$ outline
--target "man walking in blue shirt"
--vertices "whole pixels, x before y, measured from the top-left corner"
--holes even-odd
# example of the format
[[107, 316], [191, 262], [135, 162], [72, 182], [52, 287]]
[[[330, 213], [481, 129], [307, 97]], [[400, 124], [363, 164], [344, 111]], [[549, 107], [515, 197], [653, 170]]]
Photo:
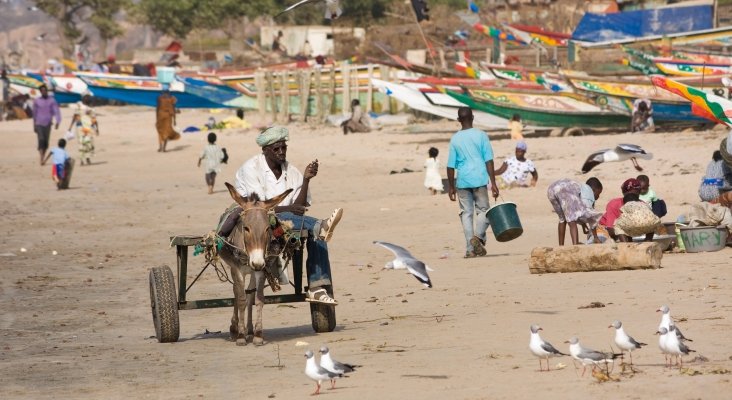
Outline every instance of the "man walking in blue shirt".
[[[462, 124], [462, 129], [454, 134], [450, 141], [447, 165], [448, 188], [448, 194], [451, 201], [459, 200], [461, 220], [466, 241], [466, 251], [465, 258], [469, 258], [486, 255], [485, 245], [486, 241], [486, 232], [489, 226], [489, 222], [486, 216], [489, 206], [487, 187], [489, 180], [493, 197], [498, 198], [499, 190], [496, 184], [492, 148], [487, 133], [473, 127], [473, 118], [472, 110], [467, 107], [459, 107], [458, 112], [458, 121]], [[454, 176], [457, 169], [457, 182]]]

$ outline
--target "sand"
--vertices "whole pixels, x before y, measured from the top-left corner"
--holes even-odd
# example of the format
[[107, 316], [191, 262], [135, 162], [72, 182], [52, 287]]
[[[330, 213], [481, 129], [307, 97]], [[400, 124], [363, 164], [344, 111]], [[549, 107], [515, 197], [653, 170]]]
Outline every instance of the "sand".
[[[664, 254], [661, 270], [535, 275], [528, 274], [528, 258], [532, 247], [556, 245], [556, 218], [545, 195], [547, 185], [560, 178], [586, 179], [578, 171], [589, 152], [621, 143], [635, 143], [655, 154], [654, 160], [641, 162], [656, 192], [668, 202], [670, 222], [697, 200], [698, 183], [724, 131], [528, 139], [528, 156], [538, 165], [538, 187], [502, 191], [502, 200], [516, 202], [525, 231], [522, 237], [504, 244], [489, 238], [487, 258], [463, 259], [464, 247], [457, 205], [445, 195], [431, 196], [423, 186], [422, 166], [430, 146], [437, 146], [444, 166], [453, 122], [424, 123], [366, 134], [342, 135], [338, 129], [292, 124], [288, 158], [301, 168], [317, 157], [321, 170], [312, 183], [313, 203], [308, 214], [324, 217], [336, 206], [346, 209], [330, 247], [337, 306], [337, 328], [333, 333], [314, 334], [307, 303], [265, 307], [265, 347], [237, 346], [227, 339], [231, 308], [180, 312], [180, 341], [161, 345], [155, 340], [149, 299], [148, 268], [165, 264], [175, 267], [175, 251], [168, 246], [171, 234], [203, 234], [214, 227], [220, 213], [232, 202], [222, 183], [233, 180], [236, 169], [257, 151], [254, 131], [220, 132], [218, 141], [232, 156], [217, 180], [215, 195], [207, 195], [203, 171], [195, 166], [205, 142], [204, 133], [187, 134], [169, 145], [169, 153], [158, 154], [153, 111], [145, 107], [100, 108], [101, 136], [96, 139], [97, 153], [92, 166], [77, 166], [69, 190], [58, 192], [50, 177], [50, 166], [38, 166], [35, 136], [29, 121], [0, 122], [3, 141], [0, 168], [2, 237], [0, 241], [0, 385], [5, 399], [90, 399], [305, 398], [316, 386], [303, 375], [305, 350], [328, 345], [335, 359], [363, 366], [333, 390], [322, 390], [326, 399], [419, 398], [423, 399], [616, 398], [729, 399], [730, 374], [711, 374], [712, 370], [732, 370], [732, 348], [728, 343], [732, 302], [731, 248], [704, 254]], [[565, 340], [576, 334], [585, 346], [610, 351], [614, 331], [606, 327], [615, 319], [622, 320], [628, 333], [649, 345], [634, 354], [638, 373], [601, 384], [587, 375], [580, 379], [569, 357], [551, 360], [551, 367], [563, 362], [567, 368], [539, 373], [537, 360], [528, 352], [529, 324], [541, 324], [543, 337], [565, 352]], [[685, 334], [695, 340], [688, 345], [710, 361], [685, 362], [700, 375], [690, 376], [665, 367], [654, 334], [661, 316], [655, 309], [667, 303]], [[391, 254], [371, 241], [386, 240], [405, 246], [431, 266], [434, 289], [426, 289], [404, 271], [381, 271]], [[602, 165], [592, 172], [606, 185], [598, 207], [619, 194], [621, 181], [638, 173], [627, 163]], [[189, 292], [189, 300], [231, 296], [231, 288], [208, 270]], [[203, 124], [209, 115], [203, 111], [182, 111], [178, 125]], [[499, 160], [512, 153], [512, 141], [496, 139], [492, 143]], [[201, 269], [203, 259], [191, 257], [189, 280]], [[596, 301], [606, 305], [602, 308], [578, 308]], [[389, 174], [407, 167], [416, 173]], [[68, 146], [73, 157], [77, 154], [75, 141]], [[64, 124], [69, 124], [69, 109], [64, 109]], [[52, 133], [53, 144], [64, 129]]]

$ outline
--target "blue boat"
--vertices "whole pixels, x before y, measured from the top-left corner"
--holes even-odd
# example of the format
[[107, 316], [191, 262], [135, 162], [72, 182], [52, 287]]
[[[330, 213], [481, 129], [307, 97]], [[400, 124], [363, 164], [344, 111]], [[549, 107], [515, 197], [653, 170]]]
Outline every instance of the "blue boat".
[[195, 77], [180, 76], [177, 78], [185, 84], [185, 92], [200, 97], [205, 98], [225, 106], [235, 108], [245, 108], [245, 97], [239, 92], [226, 84], [218, 78], [205, 76]]
[[[111, 100], [132, 104], [156, 107], [158, 98], [164, 90], [163, 85], [154, 77], [91, 73], [76, 73], [76, 75], [84, 81], [94, 96]], [[194, 94], [186, 90], [186, 86], [184, 82], [177, 80], [171, 83], [169, 87], [169, 93], [177, 99], [176, 108], [228, 108], [230, 107], [211, 99]]]

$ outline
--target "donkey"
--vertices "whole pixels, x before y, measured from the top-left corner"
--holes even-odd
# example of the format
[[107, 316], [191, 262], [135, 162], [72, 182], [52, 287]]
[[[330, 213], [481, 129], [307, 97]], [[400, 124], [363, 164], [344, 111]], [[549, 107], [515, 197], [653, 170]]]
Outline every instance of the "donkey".
[[[256, 194], [252, 194], [246, 199], [239, 195], [231, 184], [225, 183], [230, 195], [242, 209], [239, 219], [228, 238], [228, 244], [223, 247], [220, 252], [221, 258], [229, 265], [233, 282], [234, 302], [234, 310], [231, 322], [230, 331], [231, 338], [236, 341], [236, 345], [246, 345], [249, 338], [256, 345], [264, 345], [262, 322], [262, 313], [264, 302], [264, 269], [266, 265], [267, 248], [272, 238], [272, 228], [270, 224], [269, 212], [287, 196], [293, 189], [289, 189], [281, 194], [269, 200], [261, 201]], [[257, 311], [256, 322], [252, 328], [252, 304], [256, 290], [256, 299], [255, 303]], [[253, 273], [248, 286], [245, 291], [245, 275]]]

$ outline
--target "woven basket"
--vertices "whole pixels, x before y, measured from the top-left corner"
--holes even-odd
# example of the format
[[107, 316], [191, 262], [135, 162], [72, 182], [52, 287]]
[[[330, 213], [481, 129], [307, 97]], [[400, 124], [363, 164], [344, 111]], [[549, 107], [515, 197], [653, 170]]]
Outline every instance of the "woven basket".
[[661, 221], [645, 203], [637, 201], [626, 203], [621, 209], [622, 215], [615, 221], [615, 226], [620, 228], [626, 235], [633, 236], [639, 236], [654, 232], [657, 227], [661, 224]]

